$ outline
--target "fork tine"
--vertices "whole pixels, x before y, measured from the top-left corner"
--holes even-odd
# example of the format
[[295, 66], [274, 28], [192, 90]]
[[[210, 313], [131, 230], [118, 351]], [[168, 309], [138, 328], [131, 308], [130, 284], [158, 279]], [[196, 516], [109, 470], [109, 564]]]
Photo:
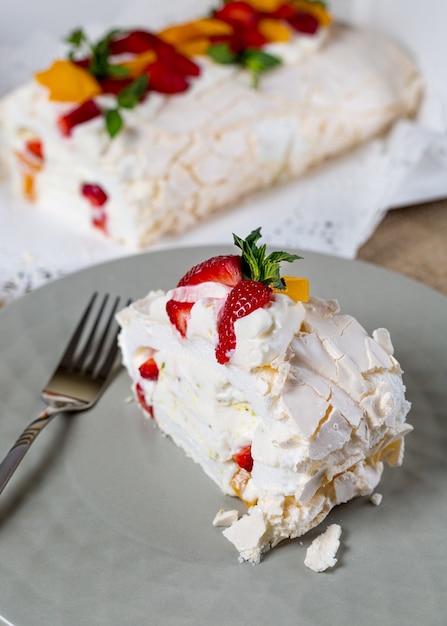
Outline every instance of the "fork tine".
[[[109, 295], [105, 294], [101, 303], [92, 327], [81, 352], [77, 358], [73, 366], [74, 371], [81, 372], [83, 366], [86, 361], [91, 350], [95, 336], [107, 302]], [[101, 343], [100, 346], [101, 349]]]
[[[98, 364], [104, 349], [105, 344], [117, 310], [119, 305], [120, 299], [118, 296], [114, 303], [108, 318], [104, 329], [95, 351], [88, 365], [86, 366], [85, 373], [90, 376], [94, 376], [94, 371]], [[115, 332], [113, 337], [113, 341], [107, 355], [106, 360], [108, 363], [108, 357], [116, 353], [116, 339], [117, 333]], [[103, 366], [97, 374], [97, 377], [101, 375], [103, 369], [107, 369]], [[113, 361], [111, 361], [110, 368], [113, 363]], [[106, 370], [106, 375], [109, 373]]]
[[[108, 376], [115, 362], [119, 346], [117, 341], [120, 329], [118, 327], [113, 335], [108, 353], [106, 355], [102, 365], [97, 374], [97, 377], [102, 380], [105, 380]], [[113, 314], [115, 313], [118, 307], [119, 298], [118, 298], [114, 308]], [[132, 301], [130, 298], [126, 303], [125, 306], [129, 306]]]
[[78, 344], [88, 318], [91, 310], [96, 299], [98, 294], [96, 291], [92, 296], [76, 328], [73, 333], [68, 345], [60, 361], [60, 366], [69, 369], [72, 363], [72, 358]]

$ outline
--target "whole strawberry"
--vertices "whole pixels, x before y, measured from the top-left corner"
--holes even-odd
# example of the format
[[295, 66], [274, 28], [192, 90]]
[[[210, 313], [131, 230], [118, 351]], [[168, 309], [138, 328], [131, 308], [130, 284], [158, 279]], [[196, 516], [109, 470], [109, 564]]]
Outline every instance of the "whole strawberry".
[[236, 346], [236, 336], [234, 328], [235, 321], [246, 316], [257, 309], [265, 306], [270, 302], [273, 292], [270, 287], [258, 281], [250, 280], [243, 280], [234, 287], [230, 292], [225, 303], [218, 327], [218, 344], [216, 348], [216, 358], [219, 363], [223, 364], [229, 361]]

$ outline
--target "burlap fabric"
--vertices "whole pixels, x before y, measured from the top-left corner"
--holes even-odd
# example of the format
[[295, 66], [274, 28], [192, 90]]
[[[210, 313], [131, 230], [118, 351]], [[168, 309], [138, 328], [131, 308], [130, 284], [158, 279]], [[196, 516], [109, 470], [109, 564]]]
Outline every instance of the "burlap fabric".
[[385, 267], [419, 281], [447, 295], [447, 199], [389, 211], [370, 239], [359, 250], [356, 258]]

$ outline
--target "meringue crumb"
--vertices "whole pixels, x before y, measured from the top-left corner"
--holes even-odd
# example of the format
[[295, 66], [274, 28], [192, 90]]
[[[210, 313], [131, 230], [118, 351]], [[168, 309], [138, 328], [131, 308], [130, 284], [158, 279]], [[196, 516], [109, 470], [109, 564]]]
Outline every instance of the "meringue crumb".
[[228, 527], [230, 526], [239, 519], [239, 512], [235, 509], [227, 511], [221, 508], [216, 515], [212, 523], [214, 527]]
[[370, 502], [375, 506], [379, 506], [381, 503], [383, 498], [382, 494], [378, 493], [373, 493], [370, 498]]
[[335, 555], [340, 545], [341, 527], [337, 524], [331, 524], [324, 533], [315, 538], [307, 550], [304, 564], [309, 568], [318, 573], [324, 571], [330, 567], [334, 567], [337, 562]]

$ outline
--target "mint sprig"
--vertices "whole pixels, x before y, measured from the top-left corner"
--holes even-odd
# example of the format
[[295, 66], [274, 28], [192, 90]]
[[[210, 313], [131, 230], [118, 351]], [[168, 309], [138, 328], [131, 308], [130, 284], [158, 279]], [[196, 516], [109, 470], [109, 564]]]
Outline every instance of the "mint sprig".
[[261, 228], [257, 228], [250, 233], [244, 240], [233, 233], [234, 244], [242, 250], [242, 261], [241, 266], [243, 278], [257, 281], [267, 285], [271, 285], [275, 288], [281, 290], [285, 290], [285, 283], [280, 274], [280, 261], [291, 262], [303, 258], [298, 255], [289, 253], [282, 251], [277, 251], [270, 253], [266, 258], [266, 245], [257, 246], [257, 243], [261, 237]]
[[282, 63], [281, 59], [260, 49], [254, 48], [247, 48], [237, 53], [232, 51], [228, 43], [222, 42], [209, 47], [207, 51], [208, 56], [216, 62], [222, 64], [238, 64], [249, 71], [252, 76], [252, 86], [256, 89], [259, 85], [259, 81], [261, 74], [268, 70], [278, 66]]
[[79, 28], [73, 31], [66, 37], [65, 42], [71, 46], [68, 55], [69, 60], [74, 61], [77, 56], [84, 55], [90, 59], [88, 70], [92, 75], [100, 79], [108, 77], [121, 78], [128, 76], [129, 72], [127, 68], [118, 65], [114, 65], [109, 62], [110, 52], [110, 44], [113, 38], [122, 31], [118, 29], [111, 29], [105, 36], [95, 43], [91, 41], [83, 29]]
[[148, 84], [148, 76], [144, 73], [117, 94], [117, 104], [116, 108], [107, 110], [105, 114], [106, 129], [110, 137], [113, 138], [120, 132], [123, 127], [124, 123], [120, 108], [131, 109], [136, 106], [146, 91]]

